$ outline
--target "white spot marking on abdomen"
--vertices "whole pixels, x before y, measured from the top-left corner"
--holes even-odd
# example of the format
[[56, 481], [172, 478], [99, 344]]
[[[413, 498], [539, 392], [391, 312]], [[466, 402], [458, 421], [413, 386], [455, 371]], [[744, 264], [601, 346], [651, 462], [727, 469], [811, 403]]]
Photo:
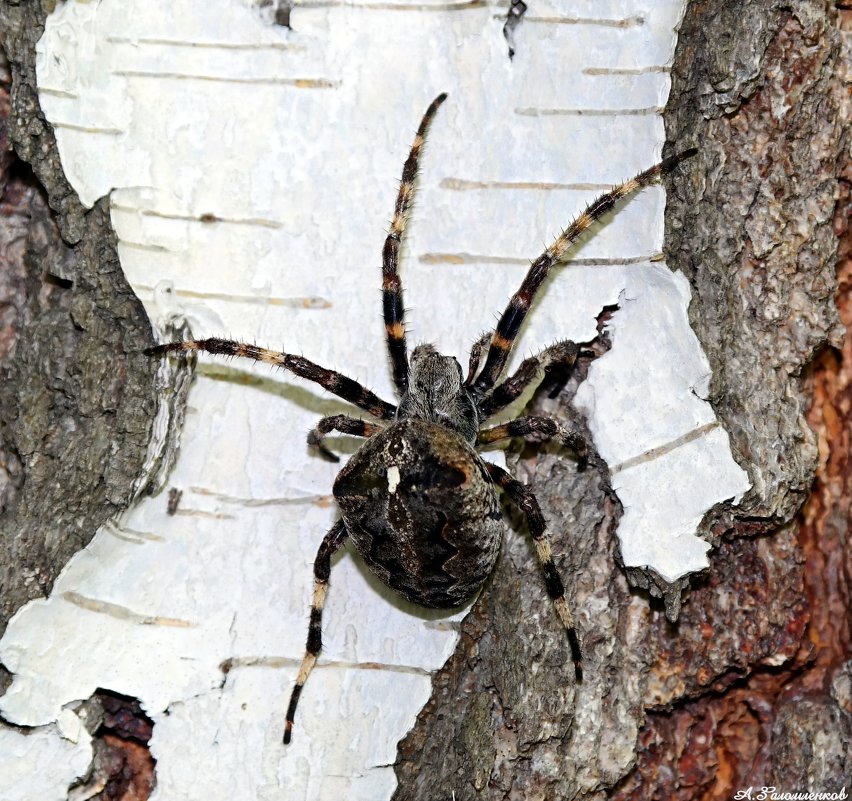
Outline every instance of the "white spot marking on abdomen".
[[392, 466], [387, 469], [388, 489], [391, 494], [394, 493], [400, 481], [400, 472], [398, 466]]

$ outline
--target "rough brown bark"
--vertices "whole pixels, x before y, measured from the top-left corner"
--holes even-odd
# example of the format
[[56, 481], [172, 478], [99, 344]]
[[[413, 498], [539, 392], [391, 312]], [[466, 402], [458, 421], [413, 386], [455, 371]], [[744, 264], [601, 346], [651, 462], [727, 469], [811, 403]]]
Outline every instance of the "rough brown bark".
[[[852, 286], [852, 163], [846, 162], [834, 227], [840, 239], [837, 303], [847, 331], [841, 349], [822, 352], [808, 378], [814, 401], [807, 418], [819, 437], [820, 462], [812, 494], [793, 525], [784, 528], [783, 542], [798, 557], [789, 563], [788, 582], [801, 577], [802, 589], [792, 588], [805, 617], [790, 615], [788, 639], [780, 651], [793, 657], [782, 666], [761, 665], [723, 693], [703, 697], [650, 715], [641, 734], [637, 766], [613, 799], [730, 799], [738, 788], [772, 786], [788, 791], [837, 792], [848, 782], [852, 760], [852, 553], [849, 540], [849, 499], [852, 495]], [[784, 564], [780, 551], [782, 537], [761, 537], [762, 548], [773, 555], [775, 569]], [[766, 593], [777, 591], [778, 580], [768, 575], [756, 606], [766, 603]], [[730, 578], [753, 575], [751, 562], [745, 562]], [[722, 548], [742, 549], [754, 540], [739, 539]], [[804, 638], [800, 638], [799, 622], [807, 624]], [[686, 609], [696, 604], [697, 592]]]
[[[548, 612], [525, 541], [513, 536], [492, 584], [463, 624], [459, 650], [435, 677], [433, 697], [398, 750], [396, 799], [467, 799], [728, 798], [739, 786], [773, 784], [789, 791], [837, 789], [852, 772], [849, 684], [849, 561], [843, 555], [849, 511], [830, 513], [830, 498], [820, 514], [832, 524], [821, 534], [791, 521], [807, 496], [817, 463], [816, 439], [803, 417], [810, 396], [804, 377], [815, 354], [843, 337], [833, 300], [837, 238], [832, 226], [839, 177], [849, 153], [848, 38], [844, 46], [841, 16], [830, 2], [733, 2], [697, 0], [688, 6], [679, 39], [666, 122], [671, 148], [697, 144], [701, 154], [670, 180], [665, 240], [669, 266], [683, 271], [694, 287], [690, 318], [714, 369], [711, 401], [731, 436], [735, 456], [755, 485], [738, 508], [720, 508], [707, 515], [703, 531], [718, 547], [674, 625], [651, 600], [631, 590], [616, 563], [613, 530], [618, 511], [603, 474], [582, 475], [551, 455], [521, 460], [549, 520], [572, 519], [570, 530], [553, 532], [554, 549], [577, 597], [576, 608], [595, 609], [594, 620], [581, 620], [587, 666], [584, 688], [575, 694], [564, 645], [555, 626], [547, 626]], [[630, 581], [666, 598], [669, 613], [678, 612], [679, 591], [652, 575], [630, 570]], [[849, 479], [831, 498], [848, 497]]]
[[[824, 350], [810, 371], [805, 368], [831, 322], [823, 304], [834, 270], [833, 252], [838, 236], [845, 249], [839, 262], [837, 304], [847, 327], [852, 321], [849, 309], [849, 32], [848, 12], [821, 14], [819, 4], [778, 5], [769, 25], [759, 25], [763, 70], [751, 79], [747, 52], [739, 56], [735, 85], [728, 86], [719, 71], [716, 102], [725, 114], [709, 114], [716, 168], [714, 180], [684, 231], [670, 237], [682, 249], [680, 261], [701, 294], [723, 305], [737, 299], [754, 322], [718, 320], [712, 307], [693, 306], [693, 321], [716, 368], [713, 402], [731, 428], [733, 442], [755, 477], [755, 487], [740, 511], [753, 517], [733, 522], [735, 536], [773, 519], [786, 519], [808, 492], [815, 440], [805, 428], [804, 449], [797, 435], [807, 400], [815, 390], [809, 421], [819, 435], [821, 459], [813, 494], [794, 523], [756, 541], [769, 558], [762, 594], [743, 593], [760, 617], [774, 617], [779, 636], [773, 659], [754, 652], [751, 630], [740, 636], [742, 653], [730, 652], [727, 662], [741, 677], [721, 677], [731, 688], [684, 703], [668, 697], [669, 709], [650, 715], [641, 734], [637, 765], [612, 798], [728, 799], [740, 788], [774, 786], [786, 792], [838, 792], [852, 773], [852, 702], [850, 698], [850, 580], [852, 572], [848, 546], [849, 504], [849, 368], [852, 351], [848, 331], [840, 351]], [[721, 248], [703, 228], [714, 215], [713, 203], [731, 215]], [[729, 589], [754, 580], [753, 564], [738, 557], [730, 575], [712, 582], [731, 581]], [[685, 108], [709, 86], [682, 74]], [[713, 639], [723, 635], [719, 602], [707, 606]], [[680, 110], [671, 130], [689, 129], [688, 113]], [[748, 548], [750, 540], [736, 539], [719, 550]], [[712, 40], [720, 32], [704, 20], [702, 36]], [[698, 255], [691, 258], [685, 251], [689, 238]], [[731, 189], [739, 179], [740, 194], [729, 199]]]
[[38, 1], [0, 8], [0, 23], [7, 75], [0, 89], [2, 148], [0, 183], [3, 204], [0, 233], [3, 243], [0, 286], [0, 411], [0, 634], [14, 611], [28, 600], [47, 594], [67, 559], [87, 544], [99, 526], [126, 506], [138, 487], [156, 409], [155, 368], [140, 352], [151, 340], [150, 323], [120, 269], [106, 201], [86, 212], [62, 172], [54, 135], [39, 109], [35, 78], [35, 44], [43, 29], [45, 11]]

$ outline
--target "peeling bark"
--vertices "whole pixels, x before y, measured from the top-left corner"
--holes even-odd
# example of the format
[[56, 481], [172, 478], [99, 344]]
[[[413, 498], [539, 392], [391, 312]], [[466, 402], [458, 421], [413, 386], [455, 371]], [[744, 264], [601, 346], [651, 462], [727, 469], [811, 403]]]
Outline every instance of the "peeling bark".
[[[736, 554], [725, 569], [710, 574], [710, 585], [694, 592], [680, 624], [676, 647], [689, 659], [689, 676], [683, 679], [686, 663], [665, 650], [655, 668], [666, 710], [651, 713], [640, 736], [637, 765], [611, 798], [727, 799], [742, 788], [772, 786], [786, 792], [839, 792], [852, 772], [852, 709], [849, 676], [852, 651], [849, 546], [849, 413], [850, 315], [849, 216], [850, 135], [848, 10], [835, 15], [827, 4], [774, 5], [758, 30], [756, 60], [747, 52], [727, 51], [729, 79], [717, 58], [703, 81], [684, 68], [675, 84], [686, 92], [669, 131], [690, 131], [689, 103], [702, 108], [715, 170], [686, 214], [682, 230], [670, 230], [670, 241], [696, 290], [692, 318], [714, 368], [713, 401], [756, 485], [741, 509], [715, 520], [717, 534], [730, 525], [738, 538], [790, 517], [810, 489], [819, 444], [819, 465], [809, 502], [791, 524], [756, 540], [736, 539], [722, 545], [717, 555]], [[681, 41], [690, 50], [687, 65], [702, 61], [696, 42], [717, 40], [724, 13], [699, 19]], [[827, 301], [838, 282], [837, 306], [848, 333], [843, 339]], [[704, 648], [688, 633], [699, 627], [710, 633]], [[841, 350], [823, 349], [813, 365], [808, 364], [826, 339]], [[752, 24], [753, 4], [741, 18], [745, 31]], [[755, 550], [762, 555], [763, 575], [754, 563]], [[806, 427], [803, 416], [811, 396], [813, 401]], [[835, 282], [835, 255], [839, 239], [841, 249]], [[719, 224], [715, 246], [710, 225]]]
[[76, 710], [93, 737], [94, 755], [89, 775], [69, 789], [68, 801], [147, 801], [156, 786], [155, 762], [149, 747], [153, 732], [153, 724], [136, 699], [100, 689]]

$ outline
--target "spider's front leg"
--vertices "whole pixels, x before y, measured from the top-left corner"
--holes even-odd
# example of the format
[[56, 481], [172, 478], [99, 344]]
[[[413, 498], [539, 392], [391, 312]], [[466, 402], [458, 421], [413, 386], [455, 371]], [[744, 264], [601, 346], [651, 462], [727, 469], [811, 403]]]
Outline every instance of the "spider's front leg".
[[493, 335], [490, 331], [482, 334], [478, 340], [473, 345], [470, 352], [468, 373], [464, 383], [464, 387], [470, 387], [475, 379], [480, 367], [482, 355]]
[[592, 202], [585, 210], [530, 267], [519, 289], [511, 298], [495, 329], [483, 368], [472, 386], [474, 393], [483, 397], [497, 382], [504, 369], [519, 331], [531, 307], [535, 297], [553, 266], [565, 260], [569, 249], [579, 236], [597, 220], [614, 207], [617, 202], [656, 180], [659, 176], [672, 171], [679, 163], [697, 153], [694, 147], [663, 160], [658, 164], [640, 173], [633, 179], [615, 187]]
[[370, 390], [359, 383], [336, 371], [324, 368], [300, 356], [271, 350], [253, 345], [217, 338], [167, 343], [146, 349], [145, 353], [152, 356], [158, 356], [173, 352], [196, 351], [228, 356], [247, 358], [280, 367], [308, 380], [313, 381], [332, 393], [380, 419], [392, 421], [396, 412], [396, 406], [383, 400]]
[[498, 426], [482, 430], [477, 435], [477, 445], [490, 444], [505, 439], [516, 437], [523, 437], [543, 442], [556, 438], [563, 444], [574, 450], [578, 457], [580, 470], [585, 468], [589, 449], [584, 433], [577, 427], [573, 425], [569, 426], [558, 422], [551, 418], [539, 416], [524, 416]]
[[368, 438], [383, 430], [381, 426], [342, 414], [322, 418], [314, 429], [307, 434], [307, 441], [310, 447], [314, 447], [326, 458], [334, 462], [340, 462], [339, 457], [326, 447], [323, 442], [324, 436], [334, 430], [347, 435]]
[[546, 534], [546, 525], [537, 500], [531, 490], [515, 479], [500, 467], [489, 462], [485, 462], [488, 471], [492, 478], [526, 517], [535, 546], [537, 556], [544, 572], [546, 590], [567, 633], [577, 682], [582, 680], [581, 652], [573, 616], [565, 598], [564, 585], [553, 560], [552, 550]]
[[405, 331], [403, 292], [398, 269], [400, 248], [407, 224], [413, 196], [419, 158], [429, 126], [437, 111], [446, 98], [445, 92], [434, 99], [423, 116], [407, 159], [404, 165], [400, 185], [389, 232], [385, 241], [382, 254], [382, 283], [383, 311], [386, 333], [386, 340], [394, 382], [400, 398], [408, 391], [409, 369]]
[[290, 699], [286, 715], [283, 743], [289, 745], [296, 710], [302, 689], [316, 662], [322, 646], [322, 613], [326, 597], [331, 567], [331, 558], [344, 542], [347, 536], [347, 532], [342, 521], [337, 521], [325, 537], [318, 550], [314, 565], [314, 586], [307, 640], [306, 651]]
[[[490, 417], [517, 399], [532, 382], [544, 371], [558, 370], [566, 376], [575, 364], [580, 351], [580, 346], [573, 342], [566, 340], [553, 344], [535, 356], [524, 359], [514, 374], [501, 383], [490, 393], [477, 402], [481, 420]], [[474, 379], [469, 379], [468, 385], [472, 384]]]

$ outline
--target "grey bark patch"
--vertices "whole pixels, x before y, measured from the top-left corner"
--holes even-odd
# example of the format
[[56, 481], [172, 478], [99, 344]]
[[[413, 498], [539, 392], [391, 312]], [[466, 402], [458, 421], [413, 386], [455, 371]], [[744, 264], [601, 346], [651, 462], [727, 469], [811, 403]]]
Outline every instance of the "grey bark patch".
[[817, 453], [815, 440], [804, 419], [803, 371], [820, 348], [837, 343], [842, 330], [834, 303], [836, 238], [831, 230], [839, 162], [848, 140], [833, 75], [840, 48], [839, 33], [824, 2], [801, 2], [786, 6], [767, 1], [734, 8], [716, 1], [699, 14], [687, 14], [682, 25], [666, 119], [667, 138], [675, 144], [700, 142], [700, 153], [680, 174], [669, 177], [667, 217], [679, 221], [666, 227], [665, 248], [670, 266], [684, 272], [694, 289], [689, 317], [713, 368], [710, 401], [731, 436], [735, 459], [749, 474], [754, 486], [734, 514], [779, 523], [789, 520], [805, 499], [813, 479]]
[[[157, 402], [154, 377], [158, 368], [140, 352], [152, 341], [148, 319], [122, 274], [105, 199], [87, 212], [64, 177], [52, 131], [39, 109], [35, 80], [35, 44], [42, 32], [45, 12], [38, 2], [4, 7], [0, 21], [12, 77], [8, 134], [20, 158], [30, 163], [34, 177], [25, 180], [28, 221], [22, 246], [9, 254], [15, 262], [14, 324], [2, 363], [0, 449], [5, 455], [6, 475], [0, 519], [0, 632], [21, 604], [46, 594], [70, 557], [89, 542], [99, 526], [126, 507], [135, 493], [134, 484], [144, 463]], [[19, 163], [14, 169], [26, 176], [27, 168]]]

